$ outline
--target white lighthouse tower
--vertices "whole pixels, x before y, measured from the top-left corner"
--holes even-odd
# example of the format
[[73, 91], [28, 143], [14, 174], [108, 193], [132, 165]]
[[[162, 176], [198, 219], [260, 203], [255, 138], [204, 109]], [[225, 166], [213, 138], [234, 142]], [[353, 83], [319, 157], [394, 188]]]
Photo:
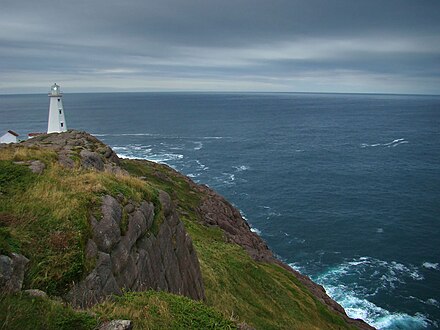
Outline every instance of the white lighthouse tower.
[[48, 127], [47, 134], [56, 132], [58, 133], [67, 131], [67, 129], [64, 112], [62, 101], [62, 95], [60, 90], [60, 86], [55, 83], [51, 88], [51, 91], [48, 95], [50, 99], [49, 112], [48, 123]]

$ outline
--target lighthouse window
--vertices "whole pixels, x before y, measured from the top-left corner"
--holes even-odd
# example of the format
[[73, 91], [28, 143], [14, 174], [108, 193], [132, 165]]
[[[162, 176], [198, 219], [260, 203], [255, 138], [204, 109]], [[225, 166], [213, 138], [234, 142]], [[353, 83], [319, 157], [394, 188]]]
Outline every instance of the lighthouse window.
[[59, 108], [59, 114], [63, 113], [62, 112], [61, 108], [60, 110]]
[[60, 98], [56, 99], [59, 101], [57, 102], [60, 102]]
[[61, 127], [65, 126], [63, 125], [65, 124], [61, 122]]

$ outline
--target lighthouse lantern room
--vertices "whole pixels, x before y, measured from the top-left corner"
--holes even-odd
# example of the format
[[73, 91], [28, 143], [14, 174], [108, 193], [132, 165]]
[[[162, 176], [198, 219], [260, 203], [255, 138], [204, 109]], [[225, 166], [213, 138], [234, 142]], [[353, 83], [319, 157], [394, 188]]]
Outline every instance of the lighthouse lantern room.
[[48, 128], [47, 133], [63, 132], [67, 131], [67, 127], [64, 112], [62, 101], [62, 95], [60, 90], [60, 86], [55, 83], [51, 88], [51, 90], [48, 95], [50, 99], [49, 111], [48, 124]]

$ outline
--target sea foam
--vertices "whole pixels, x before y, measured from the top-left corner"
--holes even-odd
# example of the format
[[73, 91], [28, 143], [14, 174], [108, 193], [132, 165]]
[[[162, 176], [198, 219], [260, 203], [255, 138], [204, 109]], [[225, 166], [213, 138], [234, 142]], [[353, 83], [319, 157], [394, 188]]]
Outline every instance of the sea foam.
[[[369, 297], [373, 297], [382, 290], [389, 294], [408, 281], [420, 281], [424, 279], [423, 275], [419, 272], [418, 268], [412, 265], [407, 265], [394, 261], [386, 261], [368, 257], [359, 257], [342, 263], [329, 269], [323, 273], [313, 277], [313, 280], [325, 287], [327, 294], [343, 306], [349, 316], [353, 318], [360, 318], [378, 329], [422, 329], [434, 323], [425, 315], [420, 314], [410, 315], [405, 313], [395, 312], [391, 312], [382, 307], [377, 305], [371, 301]], [[348, 280], [355, 278], [369, 278], [377, 283], [377, 287], [373, 289], [369, 289], [359, 279], [355, 282]]]

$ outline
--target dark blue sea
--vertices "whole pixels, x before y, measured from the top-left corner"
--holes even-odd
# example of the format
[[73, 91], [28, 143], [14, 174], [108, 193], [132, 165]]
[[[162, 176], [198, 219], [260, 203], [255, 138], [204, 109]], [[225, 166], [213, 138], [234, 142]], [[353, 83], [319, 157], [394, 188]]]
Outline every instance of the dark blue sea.
[[[261, 235], [280, 258], [324, 286], [329, 294], [342, 305], [350, 316], [360, 318], [381, 329], [435, 329], [440, 325], [440, 96], [328, 94], [239, 94], [149, 93], [65, 94], [63, 99], [68, 127], [90, 132], [109, 145], [122, 157], [147, 159], [167, 164], [187, 175], [197, 182], [204, 183], [217, 190], [238, 207], [255, 231]], [[46, 130], [49, 99], [44, 95], [0, 95], [0, 132], [11, 128], [21, 134]]]

